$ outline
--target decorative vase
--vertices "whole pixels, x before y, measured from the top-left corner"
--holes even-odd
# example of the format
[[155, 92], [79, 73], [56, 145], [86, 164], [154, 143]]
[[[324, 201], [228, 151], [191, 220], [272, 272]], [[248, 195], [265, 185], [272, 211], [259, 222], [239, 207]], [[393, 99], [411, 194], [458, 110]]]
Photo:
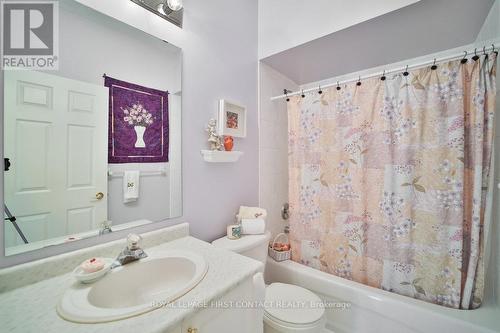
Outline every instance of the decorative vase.
[[147, 127], [141, 126], [134, 126], [134, 129], [136, 133], [136, 141], [134, 147], [137, 148], [145, 148], [146, 146], [144, 139], [144, 135], [146, 128]]
[[232, 136], [226, 136], [224, 139], [224, 147], [226, 151], [232, 151], [234, 145], [234, 141]]

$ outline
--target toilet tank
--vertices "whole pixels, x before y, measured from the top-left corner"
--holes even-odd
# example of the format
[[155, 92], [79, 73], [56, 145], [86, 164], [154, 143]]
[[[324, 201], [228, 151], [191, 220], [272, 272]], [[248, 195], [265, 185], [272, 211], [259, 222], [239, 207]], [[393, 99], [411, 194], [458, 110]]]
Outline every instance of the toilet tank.
[[261, 262], [265, 265], [267, 256], [267, 251], [268, 245], [270, 238], [270, 232], [267, 230], [265, 234], [257, 235], [243, 235], [240, 239], [232, 240], [226, 237], [223, 237], [213, 241], [212, 244], [217, 247], [226, 249], [257, 260]]

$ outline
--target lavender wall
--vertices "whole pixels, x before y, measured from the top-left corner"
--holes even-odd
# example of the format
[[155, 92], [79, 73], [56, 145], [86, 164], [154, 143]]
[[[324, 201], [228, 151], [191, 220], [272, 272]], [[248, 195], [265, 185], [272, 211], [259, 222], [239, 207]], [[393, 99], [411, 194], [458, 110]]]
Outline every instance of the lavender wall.
[[[175, 44], [183, 49], [182, 97], [183, 185], [183, 217], [169, 220], [73, 243], [8, 257], [4, 257], [3, 228], [0, 229], [1, 268], [124, 237], [131, 231], [139, 233], [183, 222], [189, 222], [193, 236], [209, 241], [225, 234], [225, 225], [231, 223], [239, 205], [256, 205], [258, 201], [258, 136], [257, 111], [257, 0], [215, 0], [207, 1], [185, 0], [184, 26], [182, 30], [138, 7], [134, 3], [117, 0], [78, 0], [82, 3], [138, 26], [143, 30]], [[207, 120], [217, 115], [217, 102], [220, 97], [238, 101], [247, 107], [247, 138], [235, 140], [235, 149], [245, 152], [239, 162], [227, 164], [208, 164], [201, 159], [200, 150], [205, 148], [206, 136], [204, 130]], [[0, 103], [3, 109], [3, 92]], [[157, 203], [163, 204], [161, 196]]]

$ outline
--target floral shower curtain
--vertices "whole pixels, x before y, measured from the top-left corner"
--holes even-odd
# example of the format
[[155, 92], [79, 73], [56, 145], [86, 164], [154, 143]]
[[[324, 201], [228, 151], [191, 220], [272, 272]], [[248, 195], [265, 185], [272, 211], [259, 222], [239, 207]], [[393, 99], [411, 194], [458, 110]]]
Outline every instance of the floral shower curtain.
[[462, 65], [460, 60], [439, 64], [437, 69], [425, 68], [413, 71], [406, 75], [396, 75], [383, 80], [376, 78], [324, 90], [322, 94], [312, 93], [305, 97], [295, 96], [288, 103], [289, 125], [289, 195], [291, 211], [290, 223], [293, 260], [335, 275], [403, 295], [450, 307], [467, 309], [479, 307], [482, 301], [484, 280], [483, 243], [484, 212], [488, 187], [494, 125], [496, 53]]

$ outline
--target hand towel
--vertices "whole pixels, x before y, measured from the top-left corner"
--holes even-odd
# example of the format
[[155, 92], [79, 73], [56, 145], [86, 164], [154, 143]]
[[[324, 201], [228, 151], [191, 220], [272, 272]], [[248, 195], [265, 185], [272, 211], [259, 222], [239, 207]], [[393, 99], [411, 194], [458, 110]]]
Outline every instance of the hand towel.
[[238, 215], [238, 220], [240, 221], [243, 219], [257, 219], [257, 218], [265, 220], [267, 216], [267, 212], [265, 209], [257, 207], [253, 207], [241, 206], [240, 207]]
[[135, 201], [139, 198], [139, 187], [140, 171], [125, 171], [123, 179], [123, 203], [127, 203]]
[[266, 225], [264, 220], [260, 218], [258, 219], [242, 219], [241, 222], [241, 234], [252, 235], [260, 234], [264, 234]]

